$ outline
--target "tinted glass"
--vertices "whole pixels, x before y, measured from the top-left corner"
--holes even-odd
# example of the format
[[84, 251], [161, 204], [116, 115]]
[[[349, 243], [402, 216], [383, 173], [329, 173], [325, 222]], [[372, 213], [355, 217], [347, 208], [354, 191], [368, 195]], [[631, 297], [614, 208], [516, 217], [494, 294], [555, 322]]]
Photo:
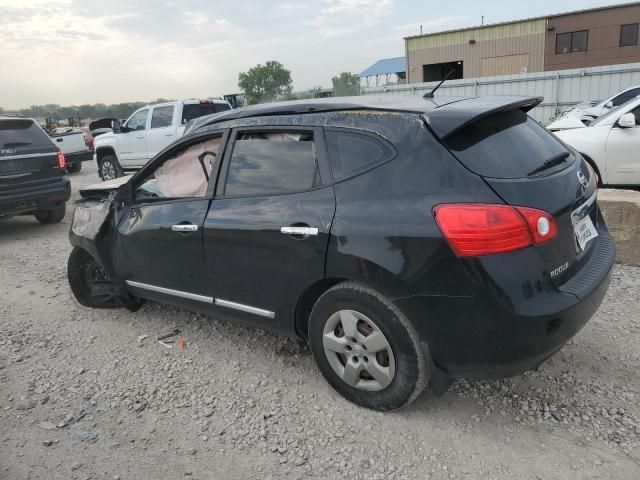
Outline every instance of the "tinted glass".
[[172, 106], [166, 106], [162, 107], [157, 107], [153, 109], [151, 124], [151, 129], [167, 127], [171, 126], [173, 117], [174, 107]]
[[619, 95], [612, 100], [613, 106], [619, 106], [636, 97], [640, 94], [640, 89], [631, 89]]
[[207, 103], [203, 104], [188, 104], [184, 105], [182, 123], [184, 124], [193, 119], [212, 114], [217, 113], [224, 111], [230, 110], [229, 104], [224, 103]]
[[126, 124], [127, 127], [133, 130], [146, 130], [146, 125], [148, 114], [148, 109], [145, 109], [134, 114]]
[[26, 119], [17, 119], [15, 120], [0, 120], [0, 148], [6, 149], [15, 148], [37, 146], [49, 146], [53, 147], [51, 140], [42, 129], [37, 126], [33, 121]]
[[587, 50], [588, 36], [588, 31], [583, 31], [573, 32], [572, 37], [572, 52], [585, 51]]
[[571, 50], [571, 33], [565, 33], [556, 35], [556, 54], [569, 53]]
[[369, 136], [348, 132], [326, 131], [326, 138], [333, 175], [336, 181], [353, 175], [368, 169], [384, 162], [392, 158], [395, 152], [384, 142]]
[[236, 141], [234, 146], [229, 168], [225, 190], [225, 195], [264, 195], [308, 190], [317, 185], [317, 164], [314, 151], [314, 145], [312, 140], [275, 140], [252, 138]]
[[[568, 150], [547, 131], [521, 110], [517, 109], [492, 115], [464, 128], [446, 140], [446, 144], [467, 168], [482, 176], [498, 178], [524, 178], [547, 161], [568, 153]], [[548, 173], [554, 172], [571, 164], [570, 158], [558, 167], [549, 169]]]
[[637, 45], [638, 41], [638, 23], [632, 24], [622, 25], [620, 31], [620, 47]]

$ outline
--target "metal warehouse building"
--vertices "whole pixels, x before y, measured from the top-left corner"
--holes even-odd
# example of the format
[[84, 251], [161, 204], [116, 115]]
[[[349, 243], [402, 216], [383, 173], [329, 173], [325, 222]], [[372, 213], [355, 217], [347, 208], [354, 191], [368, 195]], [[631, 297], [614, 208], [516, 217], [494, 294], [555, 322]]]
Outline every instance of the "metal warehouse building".
[[638, 26], [640, 22], [640, 2], [638, 2], [522, 20], [409, 37], [405, 38], [408, 84], [441, 80], [450, 70], [454, 71], [449, 79], [472, 78], [627, 63], [640, 62], [640, 47], [638, 43]]

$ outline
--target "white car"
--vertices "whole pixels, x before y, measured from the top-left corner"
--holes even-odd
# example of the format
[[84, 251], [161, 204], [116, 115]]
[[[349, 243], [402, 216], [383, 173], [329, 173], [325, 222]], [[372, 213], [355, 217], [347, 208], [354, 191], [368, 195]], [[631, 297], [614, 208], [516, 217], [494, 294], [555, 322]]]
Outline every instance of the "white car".
[[590, 122], [603, 115], [612, 109], [622, 105], [628, 101], [640, 95], [640, 84], [626, 89], [619, 92], [607, 99], [599, 102], [595, 101], [583, 102], [562, 112], [559, 118], [546, 127], [552, 131], [557, 131], [574, 128], [581, 128], [587, 126]]
[[[120, 126], [115, 122], [111, 122], [112, 130], [95, 138], [94, 145], [95, 153], [94, 158], [97, 163], [99, 175], [102, 180], [108, 180], [123, 176], [125, 171], [135, 170], [139, 169], [162, 150], [184, 134], [186, 124], [196, 118], [232, 109], [230, 105], [225, 99], [205, 99], [203, 100], [186, 100], [145, 106], [137, 110]], [[114, 119], [104, 119], [110, 122]]]
[[640, 97], [637, 97], [595, 120], [585, 127], [555, 132], [556, 136], [582, 154], [595, 170], [599, 178], [599, 185], [634, 186], [640, 186]]

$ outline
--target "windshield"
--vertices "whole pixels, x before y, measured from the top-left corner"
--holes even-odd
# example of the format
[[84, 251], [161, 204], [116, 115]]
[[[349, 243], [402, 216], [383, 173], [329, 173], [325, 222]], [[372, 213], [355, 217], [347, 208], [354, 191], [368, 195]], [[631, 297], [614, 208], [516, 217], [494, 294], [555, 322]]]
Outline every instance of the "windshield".
[[628, 108], [632, 104], [640, 104], [640, 99], [636, 97], [617, 107], [616, 107], [600, 117], [590, 122], [589, 126], [603, 125], [612, 124], [617, 120], [620, 115], [621, 111]]

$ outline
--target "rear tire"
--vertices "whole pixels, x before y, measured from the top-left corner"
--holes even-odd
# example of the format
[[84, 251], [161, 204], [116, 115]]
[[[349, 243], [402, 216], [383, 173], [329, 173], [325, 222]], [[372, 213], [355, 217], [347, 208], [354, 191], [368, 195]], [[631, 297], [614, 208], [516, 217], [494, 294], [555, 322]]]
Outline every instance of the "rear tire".
[[426, 358], [415, 330], [403, 313], [391, 302], [378, 292], [366, 286], [353, 282], [344, 282], [333, 287], [321, 296], [312, 309], [309, 322], [309, 341], [314, 358], [322, 374], [332, 387], [349, 401], [368, 408], [385, 411], [405, 407], [414, 401], [425, 388], [428, 382]]
[[98, 297], [92, 295], [92, 290], [97, 284], [110, 282], [109, 276], [92, 256], [85, 250], [75, 246], [69, 257], [68, 262], [67, 271], [69, 284], [72, 292], [79, 303], [87, 307], [98, 308], [113, 308], [121, 306], [120, 302], [112, 298], [107, 299]]
[[124, 176], [124, 171], [117, 158], [113, 155], [106, 155], [98, 161], [98, 168], [100, 177], [103, 181], [110, 180], [120, 177]]
[[62, 205], [51, 210], [40, 210], [35, 213], [35, 217], [40, 223], [47, 224], [51, 224], [58, 223], [64, 219], [66, 212], [66, 204], [62, 204]]
[[79, 173], [82, 169], [82, 163], [83, 162], [79, 161], [77, 162], [76, 162], [67, 166], [67, 171], [70, 173]]

